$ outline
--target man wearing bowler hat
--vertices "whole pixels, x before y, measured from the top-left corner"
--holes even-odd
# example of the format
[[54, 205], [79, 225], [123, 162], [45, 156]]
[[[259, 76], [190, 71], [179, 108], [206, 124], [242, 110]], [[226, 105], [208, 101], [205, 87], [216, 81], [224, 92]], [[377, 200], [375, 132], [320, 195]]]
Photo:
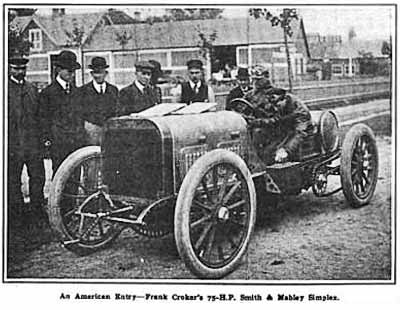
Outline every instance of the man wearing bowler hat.
[[238, 86], [232, 89], [228, 95], [226, 101], [226, 108], [227, 110], [231, 110], [230, 104], [233, 99], [242, 98], [251, 90], [250, 83], [250, 75], [247, 68], [238, 68], [238, 73], [236, 77], [238, 85]]
[[78, 98], [82, 111], [83, 118], [85, 122], [85, 129], [88, 136], [88, 144], [100, 145], [101, 129], [107, 119], [111, 117], [116, 116], [118, 99], [118, 91], [117, 87], [105, 81], [105, 79], [108, 73], [107, 70], [108, 66], [104, 57], [94, 57], [89, 65], [90, 73], [93, 79], [92, 81], [84, 85], [78, 89]]
[[64, 159], [71, 153], [85, 144], [86, 140], [82, 115], [82, 109], [77, 98], [78, 92], [74, 82], [76, 70], [81, 68], [80, 64], [76, 61], [76, 56], [72, 51], [64, 50], [58, 55], [56, 63], [56, 77], [52, 83], [41, 92], [39, 100], [39, 113], [42, 124], [43, 134], [43, 141], [46, 146], [50, 148], [50, 152], [53, 165], [53, 174], [57, 169]]
[[156, 89], [151, 85], [151, 79], [154, 67], [150, 62], [146, 61], [140, 61], [135, 64], [136, 72], [136, 78], [133, 83], [128, 86], [124, 88], [120, 91], [119, 110], [118, 115], [128, 115], [132, 113], [137, 113], [147, 109], [159, 103], [159, 96]]
[[[30, 83], [25, 80], [28, 59], [18, 55], [9, 59], [8, 98], [8, 216], [11, 224], [16, 226], [23, 225], [25, 229], [28, 226], [35, 225], [45, 218], [43, 190], [45, 179], [45, 175], [40, 138], [40, 123], [37, 115], [38, 111], [38, 90]], [[21, 189], [21, 173], [25, 163], [29, 177], [29, 186], [30, 206], [25, 206]]]
[[180, 90], [178, 90], [176, 97], [174, 101], [182, 103], [190, 104], [196, 102], [215, 102], [215, 98], [214, 93], [212, 89], [204, 80], [204, 76], [203, 63], [198, 59], [192, 59], [187, 62], [188, 74], [189, 80], [181, 85]]

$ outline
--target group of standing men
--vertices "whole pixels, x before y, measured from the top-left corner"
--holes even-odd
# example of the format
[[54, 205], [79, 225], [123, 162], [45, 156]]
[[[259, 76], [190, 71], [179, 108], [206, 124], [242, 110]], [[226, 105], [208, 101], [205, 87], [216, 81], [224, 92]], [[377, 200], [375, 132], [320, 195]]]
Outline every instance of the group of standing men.
[[[45, 180], [43, 160], [45, 152], [51, 155], [54, 173], [65, 158], [72, 152], [85, 145], [100, 144], [101, 129], [107, 119], [111, 117], [137, 113], [162, 102], [161, 90], [157, 85], [157, 80], [162, 74], [161, 65], [155, 61], [140, 61], [135, 64], [136, 78], [132, 84], [118, 91], [117, 87], [106, 82], [108, 64], [103, 57], [94, 57], [88, 67], [91, 71], [92, 81], [78, 88], [74, 85], [75, 71], [81, 68], [73, 52], [66, 50], [58, 55], [55, 69], [56, 75], [52, 83], [39, 93], [35, 87], [25, 80], [28, 59], [19, 57], [9, 59], [8, 102], [8, 211], [9, 219], [20, 220], [29, 218], [34, 224], [47, 221], [44, 205], [43, 189]], [[239, 85], [231, 91], [227, 98], [226, 109], [231, 109], [230, 103], [236, 98], [245, 98], [264, 111], [264, 117], [250, 121], [248, 126], [264, 128], [272, 126], [285, 136], [289, 129], [296, 133], [285, 145], [281, 145], [276, 154], [275, 161], [287, 160], [298, 146], [302, 138], [306, 135], [311, 123], [308, 109], [300, 102], [285, 92], [280, 94], [282, 104], [271, 104], [270, 95], [275, 92], [270, 82], [268, 71], [256, 70], [252, 76], [253, 83], [251, 85], [249, 70], [239, 67], [237, 79]], [[187, 62], [189, 80], [179, 85], [173, 101], [190, 104], [194, 102], [215, 102], [215, 96], [212, 89], [203, 79], [203, 65], [200, 60], [194, 59]], [[29, 177], [30, 208], [25, 208], [21, 191], [21, 171], [25, 163]], [[288, 115], [295, 117], [290, 119], [289, 126], [280, 121], [286, 119]], [[30, 214], [23, 214], [24, 210], [29, 210]]]
[[[52, 160], [53, 174], [68, 155], [82, 146], [100, 143], [101, 129], [107, 119], [112, 117], [137, 113], [162, 102], [161, 90], [157, 85], [157, 79], [162, 75], [161, 66], [157, 61], [140, 61], [135, 64], [136, 78], [133, 83], [119, 91], [116, 86], [106, 82], [108, 64], [103, 57], [94, 57], [88, 67], [91, 71], [92, 81], [80, 87], [75, 86], [75, 71], [81, 68], [73, 51], [64, 50], [58, 56], [55, 65], [55, 79], [39, 93], [37, 89], [25, 79], [28, 59], [20, 56], [9, 58], [8, 102], [8, 218], [19, 226], [26, 226], [26, 219], [35, 225], [47, 221], [43, 191], [45, 176], [43, 159], [47, 153]], [[189, 74], [189, 81], [181, 85], [179, 97], [176, 101], [190, 103], [200, 101], [215, 101], [213, 90], [202, 80], [203, 70], [201, 60], [192, 60], [187, 63]], [[30, 207], [25, 206], [21, 189], [21, 173], [25, 163], [29, 178]]]

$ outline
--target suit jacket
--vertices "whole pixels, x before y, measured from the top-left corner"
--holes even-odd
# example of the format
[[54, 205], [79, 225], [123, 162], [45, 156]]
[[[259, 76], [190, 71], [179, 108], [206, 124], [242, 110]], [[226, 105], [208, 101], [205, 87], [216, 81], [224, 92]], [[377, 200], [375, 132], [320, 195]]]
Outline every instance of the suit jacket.
[[[265, 154], [264, 158], [270, 158], [266, 162], [271, 161], [277, 148], [282, 147], [288, 152], [291, 159], [295, 159], [299, 146], [307, 135], [311, 133], [313, 128], [310, 111], [307, 106], [294, 95], [277, 88], [272, 89], [263, 89], [256, 91], [252, 91], [244, 97], [251, 102], [257, 107], [256, 114], [258, 126], [265, 130], [265, 135], [263, 143], [265, 144], [264, 150]], [[271, 99], [270, 95], [271, 90], [282, 94], [276, 99]]]
[[245, 94], [240, 86], [236, 86], [238, 87], [233, 88], [229, 93], [226, 99], [226, 107], [225, 105], [226, 110], [231, 110], [230, 102], [234, 99], [240, 98], [244, 98]]
[[78, 89], [78, 96], [79, 104], [82, 108], [82, 115], [84, 120], [89, 122], [98, 126], [103, 126], [106, 120], [109, 118], [116, 116], [117, 112], [118, 98], [118, 88], [111, 84], [106, 83], [106, 88], [105, 93], [99, 94], [93, 86], [93, 82], [89, 82]]
[[78, 99], [78, 95], [79, 93], [76, 87], [72, 86], [71, 87], [70, 93], [67, 93], [57, 81], [53, 81], [50, 85], [45, 88], [40, 94], [39, 101], [39, 115], [43, 132], [42, 133], [42, 137], [43, 141], [50, 140], [53, 146], [53, 149], [62, 148], [76, 149], [84, 145], [86, 140], [84, 128], [84, 123], [81, 103]]
[[119, 110], [118, 115], [127, 115], [133, 113], [137, 113], [147, 109], [159, 103], [158, 100], [159, 96], [156, 89], [153, 87], [149, 87], [145, 89], [144, 93], [141, 92], [133, 82], [132, 84], [124, 88], [120, 91], [119, 106]]
[[40, 124], [38, 116], [38, 90], [30, 83], [26, 81], [22, 84], [18, 84], [10, 79], [8, 81], [8, 142], [10, 158], [14, 156], [20, 156], [20, 157], [39, 154], [41, 147], [40, 139], [41, 133]]

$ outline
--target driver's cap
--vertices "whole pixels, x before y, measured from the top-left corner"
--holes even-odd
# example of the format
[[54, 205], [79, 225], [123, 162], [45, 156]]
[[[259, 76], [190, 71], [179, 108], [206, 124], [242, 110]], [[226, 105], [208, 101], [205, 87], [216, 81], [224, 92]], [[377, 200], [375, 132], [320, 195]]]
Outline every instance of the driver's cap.
[[257, 65], [252, 69], [251, 76], [254, 79], [269, 78], [269, 71], [264, 67], [260, 65]]

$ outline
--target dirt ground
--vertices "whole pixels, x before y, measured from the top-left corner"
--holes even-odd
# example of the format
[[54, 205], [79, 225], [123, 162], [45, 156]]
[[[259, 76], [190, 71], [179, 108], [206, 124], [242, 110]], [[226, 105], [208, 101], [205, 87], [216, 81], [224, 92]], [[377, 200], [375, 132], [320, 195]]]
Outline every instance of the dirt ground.
[[[391, 139], [383, 135], [377, 138], [380, 158], [379, 180], [374, 198], [370, 204], [360, 209], [353, 209], [348, 206], [341, 192], [328, 198], [317, 198], [309, 191], [295, 197], [288, 197], [279, 203], [277, 207], [271, 211], [267, 221], [257, 227], [252, 237], [248, 252], [240, 267], [226, 279], [277, 280], [391, 280], [391, 176]], [[8, 271], [8, 278], [26, 278], [43, 279], [53, 278], [130, 279], [181, 279], [194, 277], [179, 258], [172, 235], [159, 239], [148, 239], [137, 235], [129, 228], [114, 242], [110, 248], [87, 256], [79, 256], [63, 248], [58, 242], [51, 240], [34, 249], [17, 253], [10, 253]], [[332, 186], [338, 185], [335, 181]]]

